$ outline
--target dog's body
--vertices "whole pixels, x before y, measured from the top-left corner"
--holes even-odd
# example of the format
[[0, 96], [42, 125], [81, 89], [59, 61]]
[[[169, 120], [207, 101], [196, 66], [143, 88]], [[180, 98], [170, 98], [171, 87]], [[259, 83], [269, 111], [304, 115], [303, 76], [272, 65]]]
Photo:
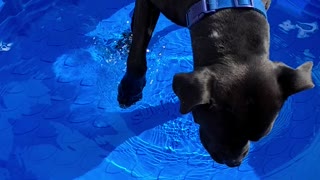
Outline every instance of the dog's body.
[[[312, 63], [305, 63], [295, 70], [290, 68], [282, 63], [274, 63], [269, 60], [269, 25], [264, 15], [251, 8], [231, 9], [222, 10], [208, 15], [190, 27], [191, 38], [194, 62], [194, 71], [190, 73], [182, 73], [174, 75], [173, 89], [180, 101], [180, 112], [184, 114], [192, 112], [195, 122], [200, 125], [200, 137], [202, 144], [216, 162], [225, 164], [231, 167], [239, 166], [243, 158], [247, 155], [249, 148], [249, 141], [257, 141], [269, 133], [278, 114], [285, 100], [291, 95], [314, 86], [311, 77]], [[136, 2], [132, 24], [133, 39], [127, 62], [127, 71], [119, 86], [118, 100], [121, 106], [126, 107], [130, 106], [142, 98], [142, 91], [146, 81], [145, 77], [146, 71], [146, 49], [159, 16], [160, 12], [176, 24], [187, 27], [186, 14], [191, 5], [200, 0], [184, 0], [183, 2], [174, 0], [136, 0]], [[270, 0], [262, 0], [267, 10], [269, 8]]]

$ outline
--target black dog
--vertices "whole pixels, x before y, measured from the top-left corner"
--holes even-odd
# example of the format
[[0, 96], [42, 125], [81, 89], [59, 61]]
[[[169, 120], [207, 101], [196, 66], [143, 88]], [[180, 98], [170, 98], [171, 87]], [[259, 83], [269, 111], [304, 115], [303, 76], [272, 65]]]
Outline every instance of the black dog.
[[[285, 101], [292, 94], [314, 87], [311, 76], [312, 62], [306, 62], [295, 70], [282, 63], [269, 61], [269, 26], [265, 13], [270, 4], [270, 0], [254, 0], [254, 8], [249, 5], [253, 0], [186, 0], [182, 1], [172, 0], [136, 0], [135, 8], [131, 26], [133, 37], [132, 43], [127, 61], [127, 70], [118, 88], [118, 102], [123, 107], [128, 107], [141, 99], [143, 89], [146, 83], [146, 50], [159, 16], [160, 12], [176, 24], [189, 28], [191, 36], [194, 62], [194, 72], [175, 74], [173, 81], [173, 89], [180, 101], [180, 112], [184, 114], [192, 112], [195, 122], [200, 125], [200, 138], [204, 147], [215, 161], [232, 167], [239, 166], [249, 150], [249, 141], [257, 141], [269, 133], [277, 116]], [[220, 3], [229, 3], [232, 7], [219, 8]], [[209, 12], [217, 6], [218, 10]]]

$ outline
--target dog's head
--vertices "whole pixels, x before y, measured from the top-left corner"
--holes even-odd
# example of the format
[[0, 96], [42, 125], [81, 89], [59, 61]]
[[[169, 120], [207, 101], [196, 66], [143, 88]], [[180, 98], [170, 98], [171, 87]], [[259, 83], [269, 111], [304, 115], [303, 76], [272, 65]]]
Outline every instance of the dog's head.
[[311, 76], [312, 62], [305, 63], [296, 69], [291, 68], [282, 63], [268, 61], [261, 64], [245, 65], [238, 64], [220, 65], [215, 65], [208, 67], [203, 67], [195, 69], [192, 73], [182, 73], [174, 75], [173, 84], [173, 89], [180, 101], [180, 112], [184, 114], [192, 112], [195, 122], [200, 125], [200, 137], [202, 144], [216, 162], [225, 164], [231, 167], [240, 165], [243, 158], [247, 155], [249, 148], [249, 141], [256, 141], [268, 134], [272, 128], [274, 122], [286, 99], [291, 95], [310, 88], [314, 87]]

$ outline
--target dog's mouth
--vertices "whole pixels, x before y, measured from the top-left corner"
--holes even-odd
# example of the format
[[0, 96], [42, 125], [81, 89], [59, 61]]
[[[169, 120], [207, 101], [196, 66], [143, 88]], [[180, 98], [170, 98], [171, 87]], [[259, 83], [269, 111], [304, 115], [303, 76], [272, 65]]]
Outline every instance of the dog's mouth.
[[224, 164], [228, 166], [229, 167], [236, 167], [240, 166], [243, 160], [248, 153], [249, 151], [249, 144], [240, 143], [236, 149], [233, 145], [233, 149], [231, 145], [221, 145], [221, 143], [216, 142], [209, 137], [204, 130], [200, 129], [200, 139], [202, 144], [209, 154], [214, 161], [220, 164]]
[[248, 147], [244, 147], [243, 151], [240, 153], [225, 153], [229, 151], [227, 149], [223, 150], [217, 151], [216, 146], [215, 148], [214, 144], [209, 144], [205, 143], [203, 144], [205, 148], [210, 155], [212, 159], [216, 162], [220, 164], [224, 164], [228, 166], [229, 167], [237, 167], [241, 165], [243, 160], [248, 153], [249, 152], [249, 148]]
[[241, 165], [242, 161], [234, 160], [230, 160], [232, 161], [225, 161], [224, 164], [225, 164], [229, 167], [237, 167]]
[[209, 153], [214, 161], [220, 164], [224, 164], [228, 166], [229, 167], [237, 167], [241, 165], [242, 161], [243, 158], [241, 157], [242, 158], [230, 159], [225, 159], [222, 157], [217, 156], [213, 154]]

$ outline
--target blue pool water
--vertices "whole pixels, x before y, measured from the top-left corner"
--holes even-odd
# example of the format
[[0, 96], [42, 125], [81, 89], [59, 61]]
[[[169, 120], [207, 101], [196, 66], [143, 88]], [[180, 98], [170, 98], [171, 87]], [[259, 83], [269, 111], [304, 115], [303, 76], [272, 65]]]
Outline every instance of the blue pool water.
[[320, 179], [320, 132], [320, 87], [320, 0], [274, 0], [268, 13], [271, 29], [271, 59], [283, 61], [294, 68], [306, 61], [314, 61], [313, 77], [316, 87], [290, 97], [281, 112], [271, 133], [259, 142], [253, 144], [249, 155], [239, 168], [230, 168], [213, 162], [200, 143], [197, 126], [189, 115], [180, 115], [178, 111], [178, 100], [170, 88], [174, 73], [192, 71], [192, 57], [188, 30], [175, 25], [161, 16], [148, 50], [148, 80], [143, 99], [134, 106], [126, 110], [119, 108], [116, 100], [117, 86], [124, 73], [127, 50], [126, 43], [122, 41], [124, 32], [128, 34], [134, 5], [134, 0], [103, 1], [75, 0], [0, 0], [0, 180], [32, 180], [105, 179], [109, 180], [136, 179], [245, 179]]

